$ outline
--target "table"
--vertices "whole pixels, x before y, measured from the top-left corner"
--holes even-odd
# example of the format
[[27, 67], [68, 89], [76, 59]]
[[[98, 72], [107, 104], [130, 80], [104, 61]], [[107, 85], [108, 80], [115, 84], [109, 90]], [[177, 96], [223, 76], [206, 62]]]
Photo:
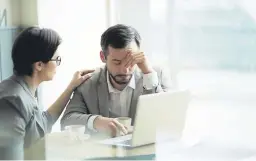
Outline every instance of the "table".
[[197, 161], [201, 160], [208, 161], [215, 160], [236, 161], [245, 159], [255, 157], [256, 153], [256, 130], [255, 126], [256, 118], [255, 116], [256, 112], [256, 108], [254, 108], [254, 103], [248, 102], [239, 104], [232, 101], [196, 101], [191, 103], [188, 111], [187, 124], [184, 133], [184, 139], [186, 143], [192, 142], [184, 147], [177, 144], [159, 144], [147, 146], [130, 150], [104, 146], [105, 145], [94, 144], [93, 141], [89, 140], [83, 143], [71, 144], [67, 139], [63, 133], [53, 133], [45, 137], [46, 143], [46, 157], [50, 160], [55, 160], [59, 159], [64, 160], [75, 160], [84, 159], [88, 157], [98, 157], [121, 156], [139, 155], [156, 153], [157, 159], [162, 161], [171, 159], [176, 161], [183, 160], [190, 160], [187, 158], [193, 158], [192, 161]]
[[45, 137], [44, 141], [46, 142], [45, 151], [47, 160], [86, 160], [91, 158], [112, 157], [122, 157], [155, 154], [157, 160], [166, 161], [164, 160], [185, 161], [191, 161], [189, 160], [198, 161], [211, 161], [215, 160], [222, 161], [241, 161], [244, 159], [251, 158], [256, 156], [256, 149], [250, 148], [245, 148], [238, 145], [237, 146], [233, 145], [233, 146], [216, 143], [217, 142], [206, 140], [200, 140], [196, 142], [192, 142], [190, 143], [185, 141], [173, 142], [158, 143], [132, 149], [118, 148], [110, 146], [100, 144], [96, 143], [94, 139], [90, 139], [81, 142], [77, 141], [71, 142], [64, 131], [59, 133], [53, 133]]
[[107, 145], [103, 145], [99, 143], [97, 143], [96, 139], [90, 139], [82, 141], [71, 141], [69, 138], [68, 133], [64, 132], [60, 132], [56, 133], [52, 133], [46, 136], [41, 142], [37, 144], [37, 148], [45, 143], [45, 147], [46, 159], [49, 160], [82, 160], [86, 158], [103, 157], [118, 157], [129, 156], [140, 155], [155, 154], [155, 145], [153, 144], [146, 146], [141, 147], [139, 148], [129, 149], [118, 147], [111, 146]]

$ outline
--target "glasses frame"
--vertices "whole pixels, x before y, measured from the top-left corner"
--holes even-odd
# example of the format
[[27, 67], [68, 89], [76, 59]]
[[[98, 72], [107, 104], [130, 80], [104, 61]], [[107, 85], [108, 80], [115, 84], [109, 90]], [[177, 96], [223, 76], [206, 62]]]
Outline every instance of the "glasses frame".
[[61, 63], [61, 58], [62, 57], [58, 56], [54, 59], [49, 60], [51, 61], [55, 61], [58, 67]]

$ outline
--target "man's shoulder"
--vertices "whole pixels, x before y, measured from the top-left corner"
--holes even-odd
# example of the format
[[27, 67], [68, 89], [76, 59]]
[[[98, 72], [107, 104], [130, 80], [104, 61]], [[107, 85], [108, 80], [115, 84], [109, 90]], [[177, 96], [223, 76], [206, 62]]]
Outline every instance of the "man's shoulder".
[[78, 88], [78, 90], [80, 90], [85, 91], [83, 90], [88, 89], [94, 86], [97, 86], [97, 84], [102, 76], [104, 71], [105, 71], [105, 66], [101, 66], [101, 67], [96, 68], [94, 72], [93, 72], [91, 77], [80, 85]]

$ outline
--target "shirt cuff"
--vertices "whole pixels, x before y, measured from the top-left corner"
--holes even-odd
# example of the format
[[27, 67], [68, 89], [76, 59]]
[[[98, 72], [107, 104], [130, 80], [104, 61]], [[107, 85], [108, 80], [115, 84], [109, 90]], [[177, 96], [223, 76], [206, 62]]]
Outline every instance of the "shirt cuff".
[[88, 129], [94, 131], [92, 132], [97, 132], [96, 128], [95, 130], [94, 127], [94, 121], [98, 116], [99, 115], [94, 115], [90, 117], [89, 118], [87, 122], [87, 127]]
[[156, 87], [157, 87], [158, 83], [159, 83], [158, 81], [158, 77], [157, 72], [153, 71], [152, 73], [144, 74], [143, 77], [143, 86], [146, 90], [150, 90]]

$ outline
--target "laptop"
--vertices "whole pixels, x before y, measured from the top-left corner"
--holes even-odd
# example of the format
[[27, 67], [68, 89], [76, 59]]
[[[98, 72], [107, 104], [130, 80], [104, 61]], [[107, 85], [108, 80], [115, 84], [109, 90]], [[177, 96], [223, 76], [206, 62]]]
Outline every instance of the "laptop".
[[179, 91], [167, 92], [144, 95], [140, 96], [138, 101], [137, 108], [133, 130], [134, 133], [123, 136], [107, 139], [101, 141], [99, 142], [108, 145], [127, 147], [131, 148], [151, 144], [158, 142], [170, 140], [176, 140], [181, 138], [183, 130], [185, 126], [186, 114], [190, 97], [190, 94], [188, 90]]

